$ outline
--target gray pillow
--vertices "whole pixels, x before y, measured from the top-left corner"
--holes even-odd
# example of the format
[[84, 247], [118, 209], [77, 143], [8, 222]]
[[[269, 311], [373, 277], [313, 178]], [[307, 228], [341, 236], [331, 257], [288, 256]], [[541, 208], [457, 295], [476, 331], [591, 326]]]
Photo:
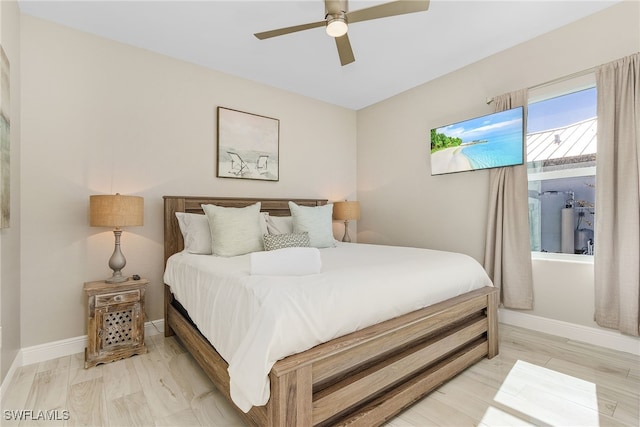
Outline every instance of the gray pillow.
[[268, 232], [270, 234], [276, 235], [277, 234], [289, 234], [293, 232], [293, 221], [291, 216], [281, 216], [283, 217], [275, 216], [267, 216], [266, 221]]
[[263, 238], [264, 244], [264, 249], [267, 251], [291, 247], [309, 247], [310, 243], [309, 236], [307, 232], [301, 233], [279, 234], [275, 235], [269, 234], [264, 234]]

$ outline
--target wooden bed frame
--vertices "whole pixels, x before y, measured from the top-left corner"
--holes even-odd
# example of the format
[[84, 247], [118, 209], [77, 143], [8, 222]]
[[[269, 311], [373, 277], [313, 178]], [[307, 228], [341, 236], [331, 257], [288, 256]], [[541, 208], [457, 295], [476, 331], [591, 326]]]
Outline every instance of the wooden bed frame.
[[[165, 336], [176, 335], [220, 391], [232, 404], [248, 424], [264, 426], [360, 425], [369, 426], [381, 424], [465, 369], [485, 357], [492, 358], [498, 354], [497, 289], [486, 287], [363, 329], [282, 359], [275, 364], [270, 373], [271, 397], [265, 406], [253, 407], [247, 414], [241, 411], [230, 401], [228, 364], [175, 304], [169, 286], [165, 285]], [[183, 249], [183, 239], [175, 216], [176, 212], [204, 213], [200, 204], [214, 204], [227, 207], [242, 207], [261, 201], [263, 210], [277, 216], [289, 215], [288, 200], [304, 206], [318, 206], [326, 204], [326, 200], [304, 199], [255, 199], [164, 196], [164, 234], [165, 262], [173, 254]]]

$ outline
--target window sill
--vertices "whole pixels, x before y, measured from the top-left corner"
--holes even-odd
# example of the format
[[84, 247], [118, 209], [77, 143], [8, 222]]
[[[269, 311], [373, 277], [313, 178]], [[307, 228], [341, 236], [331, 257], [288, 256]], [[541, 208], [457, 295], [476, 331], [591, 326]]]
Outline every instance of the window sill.
[[594, 264], [594, 256], [588, 255], [569, 254], [561, 253], [539, 252], [533, 252], [532, 250], [531, 255], [532, 260], [550, 260], [555, 261], [576, 263], [589, 264]]

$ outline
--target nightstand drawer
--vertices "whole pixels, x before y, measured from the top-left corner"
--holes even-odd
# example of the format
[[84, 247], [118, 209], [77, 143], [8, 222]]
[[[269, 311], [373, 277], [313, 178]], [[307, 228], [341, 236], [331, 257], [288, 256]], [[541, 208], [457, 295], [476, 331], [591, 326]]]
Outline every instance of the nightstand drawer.
[[131, 291], [112, 293], [108, 294], [96, 295], [95, 300], [95, 306], [98, 307], [124, 303], [134, 302], [140, 299], [140, 290], [133, 290]]

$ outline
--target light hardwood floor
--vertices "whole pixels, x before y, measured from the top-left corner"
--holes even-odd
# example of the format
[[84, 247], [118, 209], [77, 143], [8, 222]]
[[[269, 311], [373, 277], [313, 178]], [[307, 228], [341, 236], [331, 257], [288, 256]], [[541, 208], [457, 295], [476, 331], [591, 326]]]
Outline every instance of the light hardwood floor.
[[[417, 426], [640, 426], [640, 357], [500, 324], [500, 355], [492, 360], [484, 360], [470, 368], [387, 423], [388, 427]], [[2, 401], [2, 426], [58, 425], [63, 426], [243, 426], [231, 407], [215, 389], [200, 368], [175, 339], [157, 335], [146, 338], [150, 353], [84, 370], [82, 353], [19, 368]], [[49, 411], [58, 421], [13, 420], [11, 411], [34, 410], [28, 418], [37, 418], [39, 411]]]

